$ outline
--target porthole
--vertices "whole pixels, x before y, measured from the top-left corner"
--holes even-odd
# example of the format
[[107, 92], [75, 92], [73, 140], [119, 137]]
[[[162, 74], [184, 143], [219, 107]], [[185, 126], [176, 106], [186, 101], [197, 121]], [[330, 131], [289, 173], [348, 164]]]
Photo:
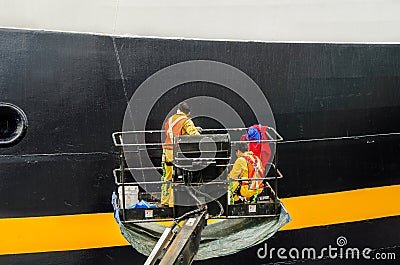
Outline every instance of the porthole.
[[26, 115], [23, 110], [13, 104], [0, 102], [0, 147], [6, 147], [14, 145], [21, 141], [25, 135], [27, 130], [28, 123]]

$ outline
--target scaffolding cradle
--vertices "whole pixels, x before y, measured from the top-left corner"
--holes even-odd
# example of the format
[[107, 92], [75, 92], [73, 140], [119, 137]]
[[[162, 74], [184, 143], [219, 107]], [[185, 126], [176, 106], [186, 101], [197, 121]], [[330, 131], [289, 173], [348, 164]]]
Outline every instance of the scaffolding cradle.
[[[204, 129], [202, 135], [186, 136], [178, 136], [173, 138], [173, 177], [171, 181], [159, 181], [163, 168], [153, 166], [158, 163], [151, 160], [151, 164], [144, 164], [141, 158], [143, 151], [147, 154], [154, 153], [156, 158], [161, 156], [161, 152], [153, 152], [162, 149], [162, 143], [149, 141], [154, 138], [159, 140], [164, 131], [140, 131], [118, 132], [113, 133], [114, 144], [120, 151], [119, 162], [120, 166], [113, 172], [117, 188], [119, 212], [122, 224], [167, 221], [171, 221], [172, 225], [166, 228], [146, 261], [145, 265], [162, 264], [191, 264], [199, 248], [202, 232], [206, 225], [209, 218], [223, 219], [246, 218], [271, 218], [279, 215], [281, 204], [277, 194], [278, 187], [276, 182], [283, 177], [277, 166], [277, 153], [267, 165], [268, 173], [264, 176], [258, 176], [251, 180], [262, 180], [264, 187], [262, 192], [251, 201], [232, 202], [228, 189], [229, 185], [234, 181], [242, 182], [242, 179], [228, 179], [227, 175], [235, 159], [231, 155], [232, 144], [240, 141], [240, 135], [248, 128], [234, 128], [230, 129]], [[174, 205], [171, 207], [161, 204], [161, 185], [172, 185]], [[274, 128], [269, 127], [267, 140], [260, 140], [270, 145], [275, 145], [283, 139]], [[129, 165], [128, 158], [138, 164], [134, 166]], [[144, 207], [135, 207], [142, 202], [146, 203]], [[273, 182], [273, 189], [269, 182]], [[129, 195], [134, 197], [132, 206], [132, 199]], [[216, 190], [218, 195], [213, 194]]]

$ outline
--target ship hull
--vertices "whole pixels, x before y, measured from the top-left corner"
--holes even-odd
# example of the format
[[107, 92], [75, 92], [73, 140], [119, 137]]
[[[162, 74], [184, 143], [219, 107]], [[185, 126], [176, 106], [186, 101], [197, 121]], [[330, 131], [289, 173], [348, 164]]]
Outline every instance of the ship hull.
[[[279, 196], [283, 198], [321, 194], [400, 184], [400, 137], [395, 133], [400, 132], [400, 45], [388, 44], [276, 43], [188, 40], [117, 37], [96, 35], [1, 29], [0, 34], [0, 101], [15, 104], [26, 113], [29, 123], [26, 135], [17, 145], [0, 148], [0, 217], [4, 219], [40, 216], [68, 215], [112, 212], [110, 198], [115, 186], [111, 170], [116, 167], [117, 155], [111, 140], [112, 132], [121, 130], [123, 117], [129, 100], [140, 84], [157, 71], [174, 64], [191, 60], [210, 60], [225, 63], [240, 69], [256, 82], [268, 100], [274, 115], [277, 129], [287, 141], [278, 146], [278, 166], [286, 177], [279, 182]], [[302, 245], [317, 237], [315, 244], [319, 246], [332, 242], [342, 233], [355, 242], [376, 242], [375, 248], [393, 248], [398, 250], [399, 235], [390, 231], [400, 231], [398, 216], [387, 218], [291, 230], [279, 232], [268, 244], [279, 246]], [[143, 263], [144, 257], [128, 247], [115, 247], [109, 248], [0, 256], [0, 264], [27, 264], [27, 260], [51, 264], [114, 264]], [[233, 107], [249, 126], [257, 122], [239, 96], [215, 84], [197, 82], [174, 88], [154, 104], [152, 97], [139, 99], [155, 105], [147, 122], [147, 129], [160, 129], [166, 113], [183, 99], [205, 95], [218, 98]], [[269, 263], [256, 257], [257, 247], [208, 263], [218, 262], [239, 264], [251, 259], [252, 264]], [[204, 128], [208, 128], [206, 119], [200, 119], [196, 122]], [[152, 155], [157, 165], [159, 153]], [[326, 259], [315, 263], [330, 264]], [[368, 201], [359, 207], [368, 208]]]

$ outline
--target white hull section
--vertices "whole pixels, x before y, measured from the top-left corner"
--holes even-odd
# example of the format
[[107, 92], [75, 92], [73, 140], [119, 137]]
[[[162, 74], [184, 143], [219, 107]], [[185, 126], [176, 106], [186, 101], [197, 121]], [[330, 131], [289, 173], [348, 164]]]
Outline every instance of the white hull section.
[[400, 1], [386, 0], [273, 0], [160, 0], [61, 0], [57, 1], [47, 0], [0, 0], [0, 27], [17, 28], [57, 31], [80, 32], [113, 35], [144, 36], [154, 36], [166, 38], [186, 38], [223, 40], [239, 40], [293, 42], [371, 42], [394, 43], [400, 41], [400, 15]]

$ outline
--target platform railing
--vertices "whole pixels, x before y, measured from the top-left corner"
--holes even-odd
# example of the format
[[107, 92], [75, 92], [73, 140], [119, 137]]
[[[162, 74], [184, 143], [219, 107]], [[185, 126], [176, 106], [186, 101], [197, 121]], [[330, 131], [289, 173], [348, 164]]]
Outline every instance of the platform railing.
[[[123, 139], [123, 135], [151, 134], [158, 133], [165, 133], [165, 130], [149, 130], [147, 131], [130, 131], [114, 132], [112, 135], [114, 146], [118, 147], [139, 146], [163, 146], [167, 145], [163, 143], [124, 143]], [[271, 143], [275, 143], [283, 141], [283, 137], [277, 132], [275, 128], [269, 126], [266, 132], [269, 139], [263, 140], [254, 140], [244, 141], [236, 140], [230, 142], [233, 143], [241, 142], [248, 143], [255, 143], [253, 142], [261, 143], [266, 142]], [[222, 132], [241, 131], [245, 131], [249, 128], [227, 128], [225, 129], [202, 129], [202, 132]], [[277, 137], [273, 137], [270, 132], [272, 132]], [[168, 145], [173, 145], [172, 143]]]
[[[127, 220], [126, 215], [127, 208], [125, 204], [125, 186], [132, 186], [155, 185], [169, 184], [178, 185], [185, 185], [185, 183], [181, 183], [170, 181], [163, 181], [159, 180], [153, 181], [135, 181], [135, 172], [142, 172], [143, 177], [146, 171], [153, 170], [158, 171], [162, 170], [162, 167], [149, 166], [137, 167], [126, 167], [125, 153], [124, 147], [135, 147], [141, 151], [145, 151], [151, 146], [156, 149], [161, 149], [161, 147], [166, 145], [163, 143], [148, 143], [144, 142], [140, 143], [128, 143], [124, 142], [124, 135], [130, 135], [130, 137], [134, 137], [140, 134], [145, 134], [164, 133], [164, 130], [150, 130], [148, 131], [136, 131], [114, 132], [112, 136], [114, 144], [120, 150], [120, 167], [113, 170], [113, 174], [115, 183], [118, 187], [122, 187], [122, 201], [121, 205], [122, 219], [125, 222], [138, 222], [155, 221], [153, 220]], [[267, 163], [270, 168], [273, 172], [272, 176], [269, 174], [261, 178], [252, 178], [251, 181], [263, 180], [270, 188], [277, 200], [274, 202], [275, 208], [278, 207], [279, 201], [277, 194], [277, 180], [284, 177], [277, 167], [276, 164], [277, 155], [275, 154], [272, 162]], [[249, 143], [261, 143], [266, 142], [275, 144], [284, 141], [282, 137], [273, 127], [269, 127], [266, 133], [269, 139], [265, 140], [256, 140], [242, 141], [238, 140], [230, 141], [231, 144], [240, 142]], [[206, 185], [208, 184], [223, 185], [229, 186], [230, 183], [235, 182], [250, 181], [247, 179], [219, 179], [209, 182], [195, 183], [191, 183], [191, 185]], [[202, 132], [217, 132], [246, 131], [248, 128], [230, 128], [226, 129], [203, 129]], [[203, 161], [222, 160], [231, 160], [231, 157], [227, 158], [206, 158], [177, 158], [181, 160]], [[142, 195], [147, 196], [147, 195], [156, 200], [158, 197], [151, 194], [156, 192], [142, 192]], [[222, 166], [227, 167], [224, 172], [234, 164], [228, 162], [217, 166]], [[126, 181], [127, 172], [131, 173], [128, 179], [133, 177], [134, 182]], [[252, 217], [264, 217], [277, 216], [273, 214], [265, 214], [267, 215], [251, 216]], [[248, 216], [225, 216], [224, 218], [243, 218]], [[273, 180], [275, 185], [274, 189], [272, 189], [268, 182]], [[167, 220], [171, 220], [171, 218], [162, 218], [157, 221]], [[134, 140], [138, 141], [138, 137], [129, 139], [134, 142]], [[140, 140], [145, 141], [144, 137], [142, 135]]]

